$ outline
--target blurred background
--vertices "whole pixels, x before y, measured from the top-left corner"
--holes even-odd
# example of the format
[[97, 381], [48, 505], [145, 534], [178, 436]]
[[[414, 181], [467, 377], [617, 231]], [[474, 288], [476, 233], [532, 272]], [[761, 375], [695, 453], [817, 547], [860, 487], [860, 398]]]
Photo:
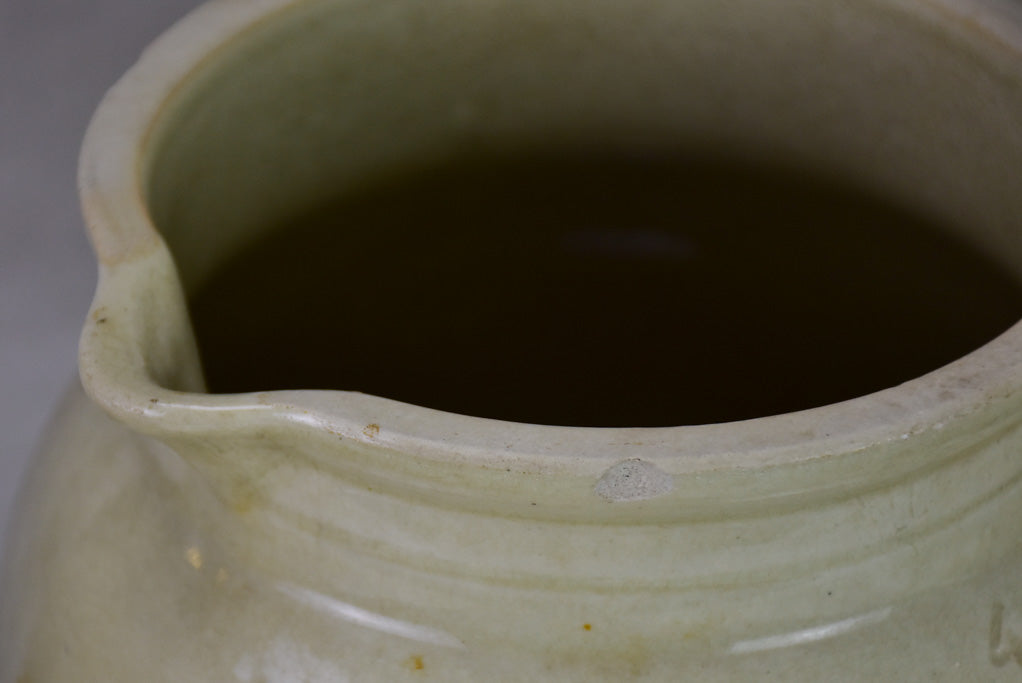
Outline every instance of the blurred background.
[[198, 4], [200, 0], [160, 0], [156, 3], [127, 0], [0, 0], [0, 533], [5, 535], [18, 486], [37, 442], [65, 387], [76, 379], [76, 340], [94, 290], [96, 269], [80, 216], [75, 182], [78, 148], [91, 114], [108, 87], [133, 63], [143, 48], [168, 26]]

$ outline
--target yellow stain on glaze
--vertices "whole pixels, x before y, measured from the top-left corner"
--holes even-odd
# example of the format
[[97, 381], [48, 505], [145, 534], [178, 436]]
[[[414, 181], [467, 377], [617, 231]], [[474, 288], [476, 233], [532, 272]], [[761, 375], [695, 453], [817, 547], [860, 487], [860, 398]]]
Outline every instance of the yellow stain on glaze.
[[188, 548], [185, 552], [186, 561], [196, 570], [201, 570], [205, 561], [199, 548], [193, 546]]

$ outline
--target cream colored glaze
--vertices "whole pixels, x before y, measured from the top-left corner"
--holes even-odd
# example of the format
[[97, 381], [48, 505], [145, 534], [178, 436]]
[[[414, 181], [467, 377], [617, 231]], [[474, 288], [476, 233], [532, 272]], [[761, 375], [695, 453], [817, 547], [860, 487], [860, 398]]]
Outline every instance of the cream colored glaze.
[[[85, 394], [72, 388], [29, 482], [8, 554], [0, 628], [0, 678], [4, 683], [50, 681], [677, 681], [1017, 680], [1022, 673], [1022, 433], [1022, 330], [1018, 326], [958, 362], [898, 387], [838, 405], [739, 423], [656, 429], [595, 429], [535, 426], [464, 417], [346, 392], [281, 392], [205, 395], [183, 296], [246, 239], [253, 221], [311, 203], [329, 190], [321, 179], [352, 184], [394, 163], [426, 159], [463, 144], [509, 148], [553, 137], [630, 148], [702, 142], [729, 154], [777, 154], [842, 175], [870, 178], [875, 186], [948, 219], [1020, 271], [1022, 198], [1014, 169], [1022, 168], [1022, 22], [1009, 5], [977, 0], [632, 2], [445, 0], [432, 4], [218, 0], [196, 11], [156, 43], [102, 104], [86, 140], [81, 175], [84, 210], [100, 261], [100, 286], [82, 338], [80, 365]], [[289, 61], [272, 56], [273, 37], [290, 33]], [[406, 63], [444, 77], [416, 79]], [[332, 114], [288, 119], [313, 106]]]

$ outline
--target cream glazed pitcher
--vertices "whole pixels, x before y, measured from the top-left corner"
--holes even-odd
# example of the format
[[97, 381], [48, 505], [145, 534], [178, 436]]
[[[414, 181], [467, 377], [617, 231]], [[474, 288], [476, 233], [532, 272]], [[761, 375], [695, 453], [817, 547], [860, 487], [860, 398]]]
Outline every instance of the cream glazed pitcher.
[[[5, 555], [0, 610], [1, 683], [184, 681], [295, 682], [738, 681], [1022, 681], [1022, 327], [997, 330], [953, 359], [860, 395], [734, 417], [616, 424], [506, 416], [342, 387], [311, 386], [216, 390], [190, 301], [238, 256], [296, 216], [402, 169], [430, 169], [455, 156], [515, 159], [553, 147], [642, 159], [668, 150], [730, 160], [781, 161], [811, 177], [834, 177], [932, 218], [1015, 280], [1022, 278], [1022, 5], [999, 0], [378, 0], [215, 0], [190, 14], [155, 43], [103, 101], [85, 139], [80, 175], [84, 213], [100, 266], [100, 284], [81, 339], [80, 386], [69, 390], [25, 484]], [[370, 267], [329, 310], [293, 301], [299, 315], [329, 319], [353, 335], [370, 326], [355, 308], [387, 285]], [[409, 263], [445, 259], [445, 223], [420, 222], [418, 204], [398, 224], [394, 245], [415, 244]], [[645, 233], [588, 236], [584, 249], [688, 257], [690, 245]], [[362, 223], [344, 219], [337, 254], [295, 238], [298, 247], [336, 259], [336, 278], [390, 250], [348, 247]], [[416, 346], [381, 328], [376, 350], [413, 364]], [[780, 393], [780, 384], [748, 383], [735, 372], [724, 405], [752, 392]], [[665, 395], [703, 406], [712, 390], [672, 380]], [[470, 224], [481, 245], [513, 202]], [[838, 332], [854, 335], [870, 317], [838, 309]], [[310, 354], [267, 347], [264, 363], [299, 364]], [[708, 333], [709, 324], [682, 317], [676, 344]], [[554, 381], [523, 403], [565, 406]], [[653, 370], [617, 397], [627, 407], [658, 376]], [[287, 293], [292, 283], [268, 271], [252, 280]], [[425, 327], [443, 311], [443, 301], [420, 306]], [[262, 294], [247, 288], [244, 309], [258, 315]], [[590, 368], [593, 388], [614, 371], [605, 363]], [[358, 365], [329, 344], [323, 361]], [[571, 187], [573, 171], [543, 182], [544, 187]], [[746, 196], [725, 185], [721, 210]], [[266, 335], [287, 326], [264, 312]], [[261, 342], [236, 340], [228, 358]], [[440, 346], [469, 343], [453, 332]], [[617, 316], [599, 320], [611, 335]]]

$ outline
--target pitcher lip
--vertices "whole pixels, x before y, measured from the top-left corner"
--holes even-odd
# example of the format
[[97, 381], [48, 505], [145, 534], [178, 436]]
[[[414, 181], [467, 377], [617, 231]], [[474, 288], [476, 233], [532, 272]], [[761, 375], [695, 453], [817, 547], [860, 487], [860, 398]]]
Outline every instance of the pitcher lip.
[[[100, 284], [82, 334], [80, 365], [84, 387], [107, 411], [134, 428], [151, 434], [197, 433], [269, 423], [307, 426], [369, 443], [385, 444], [415, 456], [461, 460], [485, 466], [523, 460], [544, 471], [639, 459], [648, 460], [672, 474], [735, 468], [759, 469], [851, 453], [883, 443], [895, 443], [923, 431], [944, 429], [951, 421], [1015, 394], [1022, 381], [1022, 322], [955, 362], [898, 386], [842, 402], [795, 412], [726, 423], [667, 427], [605, 428], [532, 425], [449, 413], [350, 391], [276, 391], [229, 395], [203, 393], [192, 379], [175, 390], [158, 381], [140, 341], [141, 330], [159, 328], [158, 314], [129, 302], [124, 290], [141, 288], [159, 305], [180, 296], [178, 283], [155, 280], [169, 273], [148, 272], [171, 258], [147, 211], [141, 184], [142, 151], [155, 116], [174, 89], [230, 36], [235, 38], [297, 3], [293, 0], [215, 0], [199, 7], [159, 38], [105, 97], [88, 130], [81, 157], [79, 180], [84, 215], [100, 266]], [[981, 0], [952, 4], [937, 0], [919, 0], [923, 4], [966, 15], [975, 30], [987, 31], [983, 12], [993, 6]], [[110, 316], [121, 316], [122, 325], [108, 325]]]

